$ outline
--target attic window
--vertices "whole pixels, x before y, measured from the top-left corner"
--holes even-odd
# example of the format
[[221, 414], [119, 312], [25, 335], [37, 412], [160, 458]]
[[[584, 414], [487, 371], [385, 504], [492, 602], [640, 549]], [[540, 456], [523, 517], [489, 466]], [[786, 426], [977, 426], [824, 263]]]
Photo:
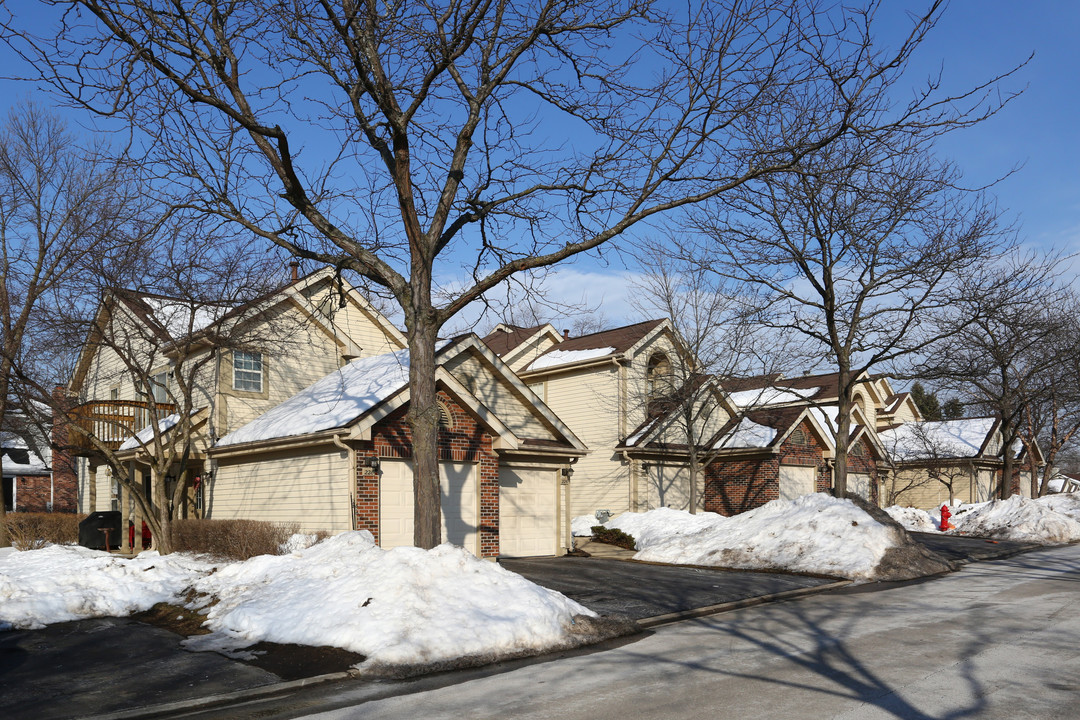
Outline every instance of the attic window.
[[862, 443], [858, 443], [853, 446], [849, 449], [849, 453], [853, 456], [862, 457], [866, 455], [866, 451], [865, 447]]
[[450, 431], [454, 430], [454, 422], [452, 414], [447, 406], [442, 402], [438, 402], [439, 416], [439, 429]]
[[662, 353], [658, 353], [649, 358], [646, 374], [649, 398], [662, 397], [670, 393], [671, 377], [672, 371], [671, 364], [667, 356]]
[[801, 428], [797, 428], [790, 434], [790, 440], [791, 444], [799, 446], [806, 446], [808, 443], [806, 432]]

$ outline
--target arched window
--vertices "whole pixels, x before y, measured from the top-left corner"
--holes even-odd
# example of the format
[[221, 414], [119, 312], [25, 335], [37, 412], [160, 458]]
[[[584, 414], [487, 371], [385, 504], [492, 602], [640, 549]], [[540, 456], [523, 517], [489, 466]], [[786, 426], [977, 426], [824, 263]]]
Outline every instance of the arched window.
[[648, 390], [649, 399], [666, 396], [671, 393], [671, 379], [672, 371], [669, 359], [662, 353], [656, 353], [649, 358], [646, 375]]
[[797, 446], [806, 446], [808, 442], [806, 432], [801, 428], [797, 428], [790, 434], [790, 443]]

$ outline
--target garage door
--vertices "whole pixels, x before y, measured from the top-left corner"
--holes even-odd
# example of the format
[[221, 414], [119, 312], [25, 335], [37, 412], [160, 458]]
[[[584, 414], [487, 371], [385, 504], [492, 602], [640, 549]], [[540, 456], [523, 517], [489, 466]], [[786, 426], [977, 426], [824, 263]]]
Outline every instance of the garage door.
[[817, 468], [812, 466], [796, 466], [780, 465], [779, 470], [779, 499], [791, 500], [804, 495], [816, 492], [816, 482]]
[[[442, 519], [442, 540], [461, 546], [475, 554], [479, 555], [477, 476], [475, 464], [455, 463], [440, 463]], [[413, 512], [414, 500], [412, 464], [405, 461], [385, 461], [382, 465], [380, 484], [380, 545], [385, 548], [413, 544]]]
[[559, 486], [556, 480], [555, 471], [533, 468], [500, 467], [499, 475], [500, 491], [499, 505], [500, 515], [499, 547], [501, 556], [550, 556], [558, 553], [557, 520], [557, 494]]

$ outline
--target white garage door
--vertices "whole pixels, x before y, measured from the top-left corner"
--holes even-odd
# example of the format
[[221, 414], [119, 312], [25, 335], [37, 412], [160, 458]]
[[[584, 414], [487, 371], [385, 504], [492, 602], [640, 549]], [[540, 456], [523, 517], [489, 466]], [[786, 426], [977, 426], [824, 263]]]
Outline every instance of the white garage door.
[[[442, 518], [442, 540], [461, 546], [479, 556], [477, 477], [475, 464], [455, 463], [440, 463]], [[380, 482], [380, 546], [387, 548], [413, 544], [413, 512], [414, 500], [412, 464], [406, 461], [383, 461]]]
[[779, 470], [779, 499], [791, 500], [804, 495], [816, 492], [816, 480], [817, 468], [810, 466], [798, 466], [780, 465]]
[[556, 500], [559, 486], [556, 480], [555, 471], [533, 468], [500, 467], [499, 475], [500, 491], [499, 505], [500, 515], [499, 549], [502, 556], [546, 556], [555, 555], [558, 549]]

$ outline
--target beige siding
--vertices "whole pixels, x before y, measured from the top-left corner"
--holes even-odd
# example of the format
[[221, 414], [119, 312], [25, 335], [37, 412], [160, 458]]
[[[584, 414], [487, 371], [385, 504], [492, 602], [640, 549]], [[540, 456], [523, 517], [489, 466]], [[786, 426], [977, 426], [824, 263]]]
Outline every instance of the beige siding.
[[519, 438], [527, 438], [553, 440], [555, 436], [547, 426], [539, 420], [535, 413], [509, 383], [497, 376], [490, 367], [472, 354], [462, 353], [446, 364], [446, 369], [474, 395], [484, 406], [490, 410]]
[[[938, 508], [943, 504], [950, 502], [949, 488], [943, 483], [930, 477], [926, 469], [908, 469], [900, 471], [889, 481], [894, 489], [901, 489], [894, 500], [894, 504], [927, 510]], [[970, 502], [974, 496], [970, 476], [966, 472], [957, 470], [953, 480], [954, 500]]]
[[262, 393], [245, 392], [232, 389], [232, 352], [227, 350], [220, 355], [220, 404], [216, 417], [216, 432], [221, 436], [244, 425], [340, 367], [338, 346], [331, 338], [307, 319], [296, 306], [279, 306], [265, 324], [252, 331], [251, 343], [253, 348], [264, 350], [264, 389]]
[[906, 398], [900, 405], [894, 415], [894, 422], [899, 423], [905, 423], [916, 422], [915, 412], [913, 410], [913, 402], [910, 398]]
[[315, 450], [304, 454], [271, 456], [247, 462], [225, 461], [219, 463], [212, 483], [207, 515], [211, 519], [241, 518], [275, 522], [300, 522], [300, 531], [309, 532], [320, 530], [334, 533], [350, 530], [352, 525], [352, 475], [347, 452], [335, 448]]
[[[689, 467], [682, 465], [655, 463], [648, 463], [649, 467], [642, 471], [641, 483], [646, 487], [644, 493], [648, 503], [644, 509], [651, 510], [664, 507], [680, 510], [690, 510], [690, 500]], [[698, 489], [699, 506], [702, 492], [702, 478], [699, 473]]]
[[612, 364], [549, 377], [546, 384], [546, 403], [560, 417], [589, 449], [590, 453], [576, 462], [571, 483], [571, 516], [591, 514], [602, 508], [616, 514], [630, 510], [629, 467], [623, 464], [621, 457], [613, 450], [619, 439], [618, 374]]

